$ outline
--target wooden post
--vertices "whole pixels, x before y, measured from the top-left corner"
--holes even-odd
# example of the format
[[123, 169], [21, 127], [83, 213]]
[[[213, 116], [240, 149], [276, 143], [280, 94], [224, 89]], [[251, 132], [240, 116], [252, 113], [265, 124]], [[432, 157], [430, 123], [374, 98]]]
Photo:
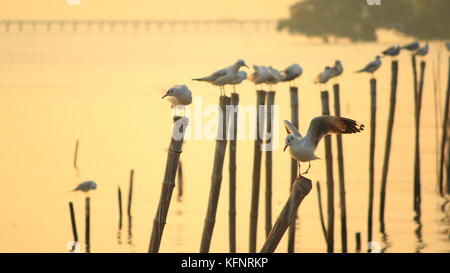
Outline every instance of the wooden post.
[[78, 162], [77, 164], [78, 158], [78, 154], [79, 144], [79, 140], [76, 141], [74, 156], [73, 165], [76, 170], [78, 170]]
[[448, 80], [444, 111], [443, 118], [442, 132], [440, 152], [439, 174], [438, 187], [438, 191], [441, 196], [444, 196], [444, 191], [443, 180], [444, 170], [445, 148], [447, 141], [447, 128], [449, 117], [450, 92], [450, 56], [448, 61], [449, 65], [448, 70]]
[[425, 61], [421, 61], [420, 68], [420, 80], [416, 99], [415, 110], [415, 150], [414, 173], [414, 187], [413, 206], [414, 210], [418, 210], [420, 206], [421, 198], [421, 185], [420, 172], [421, 174], [420, 167], [420, 121], [422, 100], [424, 81], [424, 74], [426, 65]]
[[177, 195], [177, 200], [180, 202], [183, 194], [183, 176], [182, 163], [183, 162], [179, 161], [178, 171], [177, 176], [178, 180], [177, 178], [178, 183], [177, 186], [178, 190]]
[[263, 253], [273, 253], [277, 247], [282, 237], [290, 225], [295, 220], [297, 213], [298, 208], [303, 200], [309, 193], [312, 187], [311, 180], [305, 177], [301, 177], [294, 182], [290, 196], [279, 215], [275, 223], [260, 252]]
[[[333, 168], [332, 151], [331, 136], [327, 135], [325, 138], [326, 167], [327, 179], [327, 211], [328, 215], [327, 240], [327, 253], [334, 253], [334, 191]], [[330, 115], [329, 104], [329, 100], [328, 91], [321, 91], [322, 109], [322, 115]]]
[[175, 185], [175, 179], [180, 155], [182, 151], [183, 138], [188, 125], [188, 118], [175, 116], [173, 120], [174, 120], [171, 139], [167, 157], [166, 166], [159, 203], [153, 223], [153, 227], [150, 240], [149, 251], [151, 253], [157, 253], [159, 250], [162, 237], [166, 221], [172, 195], [173, 189]]
[[321, 194], [320, 183], [321, 182], [317, 181], [316, 186], [317, 190], [318, 204], [320, 220], [321, 225], [324, 237], [326, 243], [328, 243], [327, 236], [327, 231], [325, 225], [324, 217], [323, 213], [322, 202]]
[[130, 174], [129, 185], [128, 202], [127, 211], [128, 217], [131, 217], [131, 213], [132, 197], [133, 189], [134, 175], [134, 171], [135, 170], [131, 169]]
[[220, 98], [219, 122], [218, 127], [218, 136], [216, 143], [214, 158], [213, 171], [211, 179], [211, 185], [207, 210], [202, 235], [200, 250], [201, 253], [205, 253], [209, 252], [215, 221], [222, 179], [223, 166], [227, 142], [226, 131], [227, 133], [228, 114], [225, 107], [230, 104], [230, 98], [222, 95]]
[[264, 115], [265, 93], [264, 89], [257, 91], [257, 102], [256, 109], [257, 113], [256, 120], [256, 139], [254, 143], [254, 156], [253, 163], [252, 186], [251, 208], [250, 215], [250, 224], [249, 247], [249, 253], [256, 253], [257, 235], [257, 230], [259, 198], [260, 185], [261, 163], [261, 159], [262, 129], [264, 126]]
[[[337, 146], [337, 153], [339, 177], [340, 204], [341, 228], [341, 236], [342, 252], [347, 254], [347, 233], [346, 210], [346, 200], [344, 168], [344, 159], [343, 152], [342, 135], [340, 134], [336, 134]], [[340, 88], [339, 84], [333, 84], [334, 96], [334, 101], [335, 115], [339, 117], [341, 116], [340, 107]]]
[[358, 232], [355, 234], [356, 240], [356, 253], [360, 253], [361, 251], [361, 234], [362, 233]]
[[372, 241], [373, 219], [373, 210], [374, 188], [374, 172], [375, 156], [376, 120], [376, 107], [377, 109], [376, 100], [377, 94], [376, 87], [377, 83], [375, 77], [370, 80], [371, 107], [370, 130], [370, 147], [369, 170], [369, 196], [368, 201], [369, 199], [368, 210], [368, 225], [367, 240], [368, 242]]
[[85, 241], [86, 253], [90, 253], [91, 246], [90, 243], [90, 197], [86, 197], [85, 200]]
[[391, 86], [390, 105], [389, 112], [387, 133], [386, 138], [386, 142], [382, 175], [381, 187], [380, 198], [380, 232], [384, 232], [383, 226], [384, 220], [385, 203], [386, 189], [387, 179], [389, 163], [391, 144], [392, 135], [394, 122], [395, 109], [396, 101], [397, 83], [398, 73], [398, 60], [393, 60], [391, 64]]
[[73, 204], [72, 202], [69, 202], [69, 206], [71, 221], [72, 230], [74, 239], [74, 243], [72, 246], [72, 252], [74, 251], [79, 241], [78, 240], [78, 236], [77, 232], [75, 216]]
[[119, 214], [119, 232], [122, 228], [122, 195], [120, 187], [118, 187], [118, 198]]
[[265, 210], [266, 214], [265, 221], [265, 225], [266, 237], [268, 236], [272, 228], [272, 147], [272, 143], [273, 127], [272, 129], [273, 114], [272, 109], [274, 104], [275, 96], [275, 92], [270, 90], [267, 94], [266, 121], [266, 132], [269, 137], [265, 139], [266, 144], [270, 145], [266, 151], [265, 164], [266, 191], [265, 194]]
[[[290, 87], [290, 95], [291, 117], [291, 123], [299, 130], [299, 112], [298, 105], [299, 107], [298, 98], [298, 87]], [[288, 253], [294, 253], [295, 241], [296, 221], [293, 221], [289, 228], [288, 239]], [[289, 190], [292, 191], [292, 186], [294, 182], [297, 177], [297, 161], [291, 158], [291, 173], [290, 186]]]
[[231, 104], [233, 107], [232, 118], [231, 122], [232, 126], [230, 128], [231, 133], [230, 146], [229, 169], [229, 183], [230, 181], [229, 190], [229, 243], [230, 253], [236, 253], [236, 159], [237, 127], [238, 115], [239, 95], [236, 93], [231, 93]]

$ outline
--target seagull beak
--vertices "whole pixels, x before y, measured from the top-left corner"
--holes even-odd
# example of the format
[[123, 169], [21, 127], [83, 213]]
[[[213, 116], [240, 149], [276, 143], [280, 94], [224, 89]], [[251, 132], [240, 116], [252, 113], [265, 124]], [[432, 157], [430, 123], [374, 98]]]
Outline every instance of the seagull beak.
[[165, 98], [167, 95], [168, 97], [167, 92], [164, 96], [163, 95], [161, 99]]
[[285, 145], [283, 149], [283, 152], [285, 152], [285, 151], [288, 146], [289, 145]]

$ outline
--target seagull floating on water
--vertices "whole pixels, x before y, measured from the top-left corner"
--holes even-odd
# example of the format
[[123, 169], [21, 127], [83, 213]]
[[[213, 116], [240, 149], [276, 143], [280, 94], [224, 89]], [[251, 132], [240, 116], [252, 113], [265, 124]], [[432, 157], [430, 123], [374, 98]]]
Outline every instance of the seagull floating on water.
[[400, 52], [401, 50], [400, 46], [393, 46], [383, 51], [382, 54], [385, 56], [389, 56], [393, 57], [397, 56]]
[[170, 88], [162, 98], [162, 99], [166, 98], [169, 100], [171, 104], [171, 108], [175, 108], [178, 104], [183, 106], [183, 108], [187, 105], [191, 104], [192, 100], [192, 93], [188, 88], [186, 85], [177, 85], [175, 86]]
[[236, 78], [240, 68], [244, 66], [248, 68], [244, 60], [240, 59], [237, 62], [232, 65], [226, 68], [219, 70], [208, 76], [200, 78], [193, 79], [193, 80], [198, 81], [205, 81], [220, 87], [221, 93], [221, 94], [225, 95], [224, 85], [228, 84], [232, 84], [230, 83]]
[[373, 77], [373, 73], [378, 70], [381, 65], [381, 58], [380, 56], [376, 56], [375, 60], [366, 65], [363, 69], [356, 71], [355, 73], [367, 72], [372, 74]]
[[73, 191], [81, 191], [86, 193], [92, 190], [95, 190], [97, 187], [96, 183], [93, 181], [85, 181], [78, 185]]
[[415, 41], [415, 42], [410, 43], [402, 47], [402, 49], [405, 49], [409, 51], [416, 51], [419, 47], [419, 45], [420, 47], [419, 42]]
[[282, 81], [285, 82], [292, 82], [292, 86], [295, 86], [295, 79], [301, 76], [303, 72], [303, 69], [297, 64], [293, 64], [285, 68], [284, 73], [284, 75]]
[[417, 50], [414, 54], [414, 55], [419, 56], [425, 56], [427, 55], [429, 50], [429, 46], [427, 42], [426, 45], [423, 47]]
[[296, 160], [298, 165], [298, 178], [301, 177], [300, 166], [300, 162], [309, 162], [308, 169], [302, 174], [307, 174], [311, 166], [311, 160], [321, 159], [315, 155], [315, 151], [322, 137], [329, 134], [351, 134], [360, 132], [364, 130], [364, 125], [357, 122], [351, 119], [340, 117], [324, 115], [313, 118], [310, 123], [306, 136], [304, 137], [300, 134], [296, 127], [286, 120], [284, 122], [288, 134], [285, 139], [285, 146], [283, 150], [284, 152], [288, 146], [289, 147], [289, 151], [292, 158]]
[[247, 73], [244, 71], [239, 71], [235, 79], [230, 83], [233, 87], [233, 93], [236, 93], [236, 85], [240, 84], [240, 83], [246, 79], [247, 79]]

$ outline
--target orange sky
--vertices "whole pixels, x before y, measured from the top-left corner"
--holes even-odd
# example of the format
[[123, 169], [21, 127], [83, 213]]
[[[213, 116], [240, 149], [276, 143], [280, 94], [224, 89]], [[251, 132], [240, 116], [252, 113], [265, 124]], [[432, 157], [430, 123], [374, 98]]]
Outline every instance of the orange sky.
[[37, 1], [23, 0], [6, 0], [0, 2], [0, 19], [88, 19], [135, 19], [173, 19], [175, 18], [186, 19], [233, 18], [276, 18], [286, 17], [289, 13], [289, 6], [298, 0], [228, 0], [224, 1], [210, 0], [164, 0], [160, 1], [152, 0], [81, 0], [80, 6], [71, 6], [67, 4], [68, 0], [41, 0]]

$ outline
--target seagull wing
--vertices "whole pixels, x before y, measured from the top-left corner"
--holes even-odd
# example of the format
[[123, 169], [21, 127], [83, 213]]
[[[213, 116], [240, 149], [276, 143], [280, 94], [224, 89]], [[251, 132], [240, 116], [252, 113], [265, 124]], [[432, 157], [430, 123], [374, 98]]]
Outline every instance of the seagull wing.
[[347, 134], [356, 133], [364, 130], [364, 124], [359, 124], [355, 121], [351, 119], [341, 117], [331, 116], [323, 115], [325, 116], [319, 116], [312, 119], [307, 133], [306, 138], [310, 139], [312, 143], [316, 148], [323, 136], [330, 134]]
[[285, 127], [288, 134], [293, 134], [293, 135], [298, 137], [302, 137], [298, 130], [297, 129], [293, 124], [286, 120], [284, 120]]

